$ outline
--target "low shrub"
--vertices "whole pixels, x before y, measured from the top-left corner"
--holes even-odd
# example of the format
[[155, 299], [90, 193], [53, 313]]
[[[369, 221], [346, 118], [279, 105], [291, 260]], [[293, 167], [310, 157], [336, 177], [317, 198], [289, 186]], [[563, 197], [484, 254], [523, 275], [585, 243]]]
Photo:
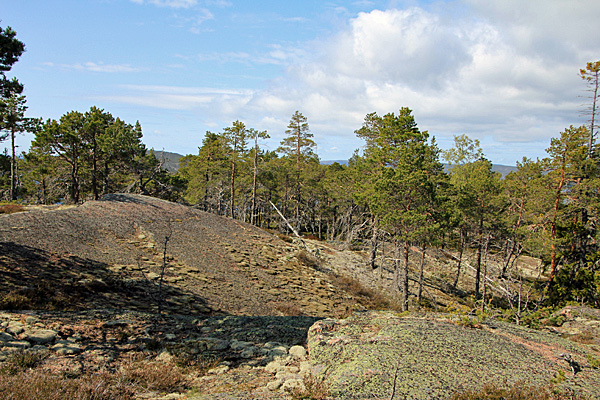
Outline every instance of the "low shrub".
[[600, 359], [598, 359], [589, 354], [588, 353], [587, 358], [590, 368], [597, 369], [599, 369], [600, 367]]
[[21, 212], [25, 210], [25, 207], [21, 205], [12, 203], [3, 203], [5, 204], [0, 204], [0, 214], [10, 214], [18, 212]]
[[170, 393], [185, 390], [188, 385], [188, 379], [184, 374], [183, 369], [177, 366], [175, 362], [159, 362], [147, 360], [140, 360], [125, 362], [117, 371], [86, 374], [73, 377], [48, 373], [40, 368], [34, 369], [41, 360], [35, 353], [19, 352], [12, 354], [5, 364], [4, 372], [0, 377], [0, 399], [7, 400], [35, 400], [39, 399], [50, 400], [130, 400], [143, 393], [154, 392], [165, 392]]
[[351, 277], [344, 275], [335, 275], [333, 278], [333, 284], [347, 292], [354, 297], [358, 297], [362, 298], [361, 304], [367, 308], [373, 310], [388, 310], [401, 311], [401, 305], [391, 302], [380, 292], [364, 286], [357, 280]]
[[36, 371], [24, 372], [13, 375], [3, 376], [0, 380], [0, 398], [7, 400], [32, 400], [36, 399], [53, 400], [70, 400], [74, 399], [83, 400], [133, 400], [135, 392], [134, 388], [116, 380], [113, 376], [107, 373], [95, 375], [86, 375], [76, 379], [72, 379]]
[[282, 313], [286, 316], [303, 316], [304, 314], [302, 310], [298, 305], [291, 303], [280, 303], [276, 305], [276, 309]]
[[596, 343], [596, 341], [597, 337], [596, 337], [595, 333], [590, 330], [586, 330], [582, 332], [581, 333], [569, 336], [568, 338], [573, 341], [584, 344], [592, 344]]
[[46, 354], [41, 352], [18, 350], [8, 355], [8, 356], [0, 369], [0, 373], [4, 375], [15, 375], [21, 372], [36, 368], [46, 358]]
[[457, 392], [452, 395], [451, 400], [543, 400], [587, 400], [592, 398], [588, 396], [571, 392], [564, 392], [541, 386], [530, 386], [523, 382], [518, 382], [509, 388], [505, 387], [501, 387], [494, 384], [486, 384], [481, 389], [473, 390], [468, 390]]
[[118, 379], [124, 381], [141, 388], [152, 391], [175, 391], [183, 389], [187, 383], [187, 379], [180, 368], [174, 363], [163, 363], [146, 360], [141, 360], [124, 364], [120, 369], [118, 376], [117, 374]]
[[293, 238], [288, 235], [282, 234], [277, 234], [278, 238], [287, 243], [293, 243]]
[[311, 374], [304, 377], [303, 382], [303, 386], [299, 387], [289, 388], [286, 390], [293, 400], [325, 400], [330, 398], [329, 389], [326, 383], [322, 380], [317, 379]]
[[300, 263], [301, 262], [305, 266], [317, 269], [321, 266], [321, 262], [318, 258], [307, 251], [305, 250], [300, 250], [296, 255], [296, 257]]

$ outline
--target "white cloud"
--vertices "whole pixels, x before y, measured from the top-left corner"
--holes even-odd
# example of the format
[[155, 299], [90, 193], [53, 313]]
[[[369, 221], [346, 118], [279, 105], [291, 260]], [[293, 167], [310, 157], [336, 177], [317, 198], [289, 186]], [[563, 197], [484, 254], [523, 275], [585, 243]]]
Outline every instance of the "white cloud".
[[220, 108], [225, 115], [231, 107], [238, 106], [248, 101], [252, 94], [250, 90], [231, 90], [214, 88], [182, 87], [150, 85], [121, 85], [120, 90], [121, 94], [101, 97], [101, 99], [121, 103], [141, 105], [159, 109], [182, 110], [203, 109], [209, 107], [214, 110]]
[[[155, 107], [193, 109], [202, 115], [212, 115], [212, 120], [229, 121], [240, 119], [260, 129], [283, 130], [294, 110], [300, 110], [307, 118], [320, 148], [333, 154], [333, 147], [348, 155], [361, 144], [352, 132], [360, 127], [365, 114], [375, 111], [381, 114], [397, 111], [405, 105], [411, 108], [420, 127], [438, 138], [439, 143], [451, 144], [452, 136], [461, 132], [480, 139], [488, 156], [495, 162], [513, 163], [524, 155], [541, 156], [549, 140], [569, 125], [583, 123], [583, 118], [579, 117], [585, 86], [577, 73], [586, 62], [600, 59], [600, 25], [596, 21], [600, 6], [584, 0], [487, 0], [458, 0], [426, 9], [415, 7], [403, 9], [374, 10], [356, 15], [336, 35], [311, 42], [297, 48], [273, 45], [266, 55], [257, 55], [243, 51], [197, 56], [203, 59], [247, 64], [268, 63], [286, 66], [285, 76], [274, 78], [265, 89], [254, 91], [222, 91], [210, 89], [193, 89], [145, 87], [132, 88], [121, 100], [144, 102]], [[275, 137], [278, 131], [270, 132]]]
[[123, 73], [140, 72], [142, 69], [134, 67], [128, 64], [109, 64], [90, 62], [71, 64], [56, 64], [49, 62], [42, 64], [46, 66], [51, 67], [59, 66], [60, 68], [78, 70], [95, 72], [106, 73]]
[[224, 8], [233, 6], [233, 4], [231, 1], [225, 0], [206, 0], [205, 3], [208, 6], [214, 6]]
[[152, 4], [160, 7], [179, 8], [189, 8], [194, 6], [198, 4], [198, 0], [130, 0], [135, 3], [142, 4]]
[[511, 163], [528, 153], [524, 143], [536, 144], [538, 153], [544, 152], [538, 144], [549, 139], [571, 124], [582, 123], [579, 113], [584, 86], [577, 75], [579, 68], [600, 55], [600, 44], [590, 40], [600, 34], [597, 24], [586, 25], [586, 36], [581, 39], [582, 30], [579, 19], [585, 12], [569, 10], [566, 2], [550, 1], [537, 8], [527, 3], [524, 17], [512, 19], [522, 12], [523, 2], [474, 2], [492, 4], [497, 8], [483, 6], [473, 9], [480, 13], [451, 18], [441, 13], [434, 14], [419, 8], [380, 10], [360, 14], [348, 23], [348, 28], [329, 40], [308, 44], [314, 56], [289, 65], [287, 77], [255, 97], [248, 105], [290, 113], [297, 108], [305, 112], [314, 127], [319, 126], [323, 134], [344, 136], [348, 143], [355, 143], [353, 131], [359, 127], [365, 114], [374, 110], [381, 114], [396, 111], [404, 105], [413, 109], [419, 126], [446, 142], [455, 134], [464, 133], [480, 138], [491, 150], [500, 152], [489, 156]]
[[195, 24], [199, 25], [206, 21], [214, 19], [214, 15], [207, 9], [201, 9], [199, 14], [195, 19]]

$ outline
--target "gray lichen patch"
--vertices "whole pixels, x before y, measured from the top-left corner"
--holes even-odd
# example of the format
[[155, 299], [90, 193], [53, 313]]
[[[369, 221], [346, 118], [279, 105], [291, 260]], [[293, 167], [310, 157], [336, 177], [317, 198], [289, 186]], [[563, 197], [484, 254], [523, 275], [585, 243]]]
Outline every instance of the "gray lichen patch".
[[310, 330], [308, 344], [314, 374], [329, 383], [332, 396], [350, 399], [390, 399], [393, 393], [395, 398], [427, 399], [434, 398], [448, 398], [454, 391], [470, 388], [479, 388], [486, 383], [494, 383], [508, 386], [520, 381], [532, 385], [547, 386], [559, 371], [563, 371], [568, 378], [560, 384], [598, 397], [600, 370], [585, 368], [573, 378], [566, 362], [558, 358], [561, 351], [568, 348], [578, 360], [585, 360], [586, 349], [557, 337], [549, 344], [547, 334], [495, 322], [493, 329], [474, 329], [461, 326], [438, 316], [423, 317], [409, 316], [400, 317], [390, 312], [365, 312], [355, 314], [346, 320], [325, 320], [317, 322]]

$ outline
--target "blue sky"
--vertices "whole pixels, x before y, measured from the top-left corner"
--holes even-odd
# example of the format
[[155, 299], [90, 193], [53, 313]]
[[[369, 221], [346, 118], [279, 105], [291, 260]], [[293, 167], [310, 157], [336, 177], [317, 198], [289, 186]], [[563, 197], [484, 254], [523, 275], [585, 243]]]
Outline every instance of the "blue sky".
[[[453, 135], [466, 134], [481, 141], [485, 155], [495, 163], [513, 165], [523, 157], [543, 157], [551, 139], [569, 126], [585, 124], [586, 86], [577, 73], [589, 61], [600, 60], [600, 2], [593, 0], [318, 1], [177, 0], [0, 0], [0, 27], [11, 26], [28, 49], [8, 75], [17, 77], [25, 86], [30, 116], [56, 119], [73, 109], [84, 112], [95, 105], [130, 123], [141, 122], [147, 147], [186, 154], [196, 154], [206, 131], [219, 132], [237, 119], [258, 130], [267, 130], [271, 137], [264, 145], [276, 150], [292, 114], [299, 109], [307, 118], [322, 160], [346, 159], [363, 144], [354, 134], [366, 114], [375, 111], [381, 115], [410, 107], [420, 128], [435, 136], [440, 148], [452, 147]], [[22, 150], [27, 150], [33, 135], [20, 136], [17, 142]]]

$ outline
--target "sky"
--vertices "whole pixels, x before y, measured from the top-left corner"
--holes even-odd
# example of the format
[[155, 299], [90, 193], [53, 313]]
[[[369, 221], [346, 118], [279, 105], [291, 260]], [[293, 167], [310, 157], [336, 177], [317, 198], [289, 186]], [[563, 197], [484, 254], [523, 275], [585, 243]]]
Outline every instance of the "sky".
[[[434, 136], [440, 149], [452, 148], [455, 135], [465, 134], [479, 141], [486, 157], [496, 164], [514, 165], [524, 157], [543, 158], [551, 139], [570, 126], [586, 124], [585, 108], [592, 102], [578, 71], [588, 62], [600, 60], [600, 0], [399, 0], [395, 1], [277, 0], [0, 0], [0, 27], [12, 27], [27, 49], [7, 76], [15, 76], [24, 84], [29, 116], [56, 119], [73, 110], [84, 112], [94, 105], [132, 124], [139, 120], [143, 130], [143, 142], [150, 148], [185, 154], [196, 154], [206, 131], [220, 132], [237, 120], [254, 129], [268, 132], [271, 138], [262, 145], [275, 151], [295, 110], [306, 116], [321, 160], [346, 160], [364, 143], [354, 135], [368, 113], [386, 114], [410, 107], [420, 129]], [[20, 150], [28, 150], [33, 135], [25, 134], [16, 141]]]

